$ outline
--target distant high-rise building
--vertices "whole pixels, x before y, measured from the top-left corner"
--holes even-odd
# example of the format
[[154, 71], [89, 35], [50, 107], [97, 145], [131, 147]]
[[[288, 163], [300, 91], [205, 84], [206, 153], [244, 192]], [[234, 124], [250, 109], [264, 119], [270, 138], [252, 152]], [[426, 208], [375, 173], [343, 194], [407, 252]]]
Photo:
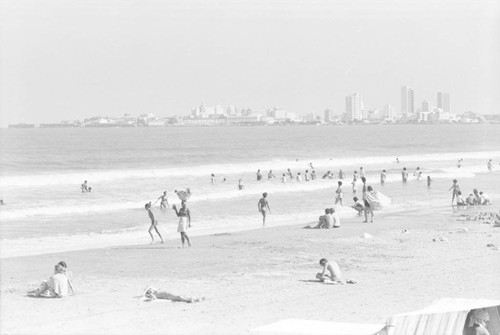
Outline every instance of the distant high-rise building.
[[442, 109], [444, 113], [450, 113], [450, 98], [449, 93], [442, 92], [438, 92], [437, 95], [437, 107]]
[[402, 116], [406, 117], [410, 117], [414, 116], [415, 112], [414, 95], [414, 91], [412, 88], [405, 86], [404, 85], [401, 89], [401, 112]]
[[430, 112], [432, 108], [432, 107], [429, 101], [424, 100], [422, 103], [422, 112]]
[[347, 120], [362, 120], [363, 118], [363, 104], [361, 96], [358, 92], [354, 94], [346, 97], [346, 114]]
[[325, 122], [329, 122], [333, 120], [333, 112], [332, 110], [326, 109], [324, 112], [324, 120]]

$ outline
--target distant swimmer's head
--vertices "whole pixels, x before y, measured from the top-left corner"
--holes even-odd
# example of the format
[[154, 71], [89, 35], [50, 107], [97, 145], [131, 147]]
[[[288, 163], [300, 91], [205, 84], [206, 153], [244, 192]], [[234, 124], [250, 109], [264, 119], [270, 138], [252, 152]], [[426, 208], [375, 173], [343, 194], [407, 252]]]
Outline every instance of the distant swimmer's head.
[[342, 181], [338, 181], [338, 185], [341, 186], [342, 185]]
[[367, 178], [363, 177], [361, 179], [363, 183], [366, 183], [366, 179]]
[[372, 191], [373, 190], [372, 186], [368, 186], [367, 189], [368, 191]]
[[328, 263], [328, 260], [326, 258], [322, 258], [321, 260], [320, 258], [319, 264], [323, 266], [327, 263]]
[[262, 194], [264, 198], [266, 198], [268, 194], [269, 193], [265, 192]]
[[357, 202], [359, 199], [357, 197], [353, 197], [353, 201]]

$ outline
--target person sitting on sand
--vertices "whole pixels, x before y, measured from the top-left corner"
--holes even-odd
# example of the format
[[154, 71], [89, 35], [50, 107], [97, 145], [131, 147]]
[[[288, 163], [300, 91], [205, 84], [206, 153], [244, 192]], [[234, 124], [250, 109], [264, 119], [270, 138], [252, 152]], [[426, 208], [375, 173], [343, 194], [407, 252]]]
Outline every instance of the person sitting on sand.
[[467, 204], [465, 200], [464, 200], [462, 196], [462, 192], [460, 191], [458, 191], [457, 194], [457, 199], [456, 197], [457, 205], [458, 206], [466, 206]]
[[188, 303], [199, 302], [205, 300], [205, 298], [204, 297], [200, 298], [184, 297], [184, 296], [175, 295], [166, 291], [161, 291], [157, 289], [147, 286], [149, 287], [146, 287], [143, 293], [142, 297], [145, 298], [145, 301], [153, 301], [157, 299], [172, 300], [170, 301], [179, 302], [184, 302]]
[[340, 228], [340, 219], [334, 208], [330, 208], [330, 213], [333, 218], [333, 228]]
[[37, 297], [54, 298], [61, 298], [68, 295], [68, 290], [69, 286], [68, 277], [64, 273], [64, 268], [60, 264], [56, 264], [54, 271], [54, 275], [50, 277], [48, 281], [43, 281], [38, 289], [27, 292], [29, 296]]
[[67, 265], [65, 261], [61, 261], [56, 265], [59, 265], [63, 267], [64, 275], [66, 275], [68, 282], [69, 293], [74, 296], [73, 279], [72, 273], [69, 269], [68, 271]]
[[474, 199], [474, 204], [476, 205], [480, 205], [482, 204], [481, 199], [481, 198], [477, 189], [473, 189]]
[[330, 208], [327, 208], [324, 210], [326, 214], [319, 216], [318, 223], [317, 225], [313, 227], [308, 225], [309, 226], [307, 226], [303, 228], [316, 229], [328, 229], [332, 228], [334, 219], [333, 218], [331, 214]]
[[486, 194], [481, 191], [480, 193], [479, 191], [480, 200], [482, 205], [490, 205], [491, 203], [491, 202], [489, 198]]
[[[323, 267], [322, 272], [316, 274], [316, 278], [320, 280], [320, 282], [327, 283], [334, 283], [341, 284], [348, 283], [352, 284], [357, 283], [353, 280], [348, 280], [344, 281], [342, 278], [341, 271], [339, 265], [334, 261], [329, 261], [325, 258], [321, 258], [319, 264]], [[329, 274], [326, 273], [328, 270]]]
[[475, 199], [474, 194], [471, 193], [467, 198], [466, 203], [467, 201], [467, 205], [471, 206], [475, 205]]
[[358, 216], [361, 216], [363, 214], [364, 210], [364, 206], [359, 200], [357, 197], [353, 197], [354, 205], [352, 206], [350, 206], [358, 212]]

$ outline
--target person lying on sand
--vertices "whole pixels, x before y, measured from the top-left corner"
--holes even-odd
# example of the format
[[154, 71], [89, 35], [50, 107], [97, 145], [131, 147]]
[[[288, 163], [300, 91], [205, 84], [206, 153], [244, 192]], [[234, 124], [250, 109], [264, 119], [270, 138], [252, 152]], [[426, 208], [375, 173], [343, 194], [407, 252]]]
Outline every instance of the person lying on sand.
[[55, 298], [61, 298], [68, 295], [68, 290], [69, 284], [68, 277], [64, 273], [64, 268], [60, 264], [56, 264], [54, 271], [54, 275], [50, 277], [48, 281], [43, 281], [38, 289], [33, 290], [28, 292], [28, 296], [36, 297]]
[[[319, 263], [323, 268], [322, 272], [316, 274], [316, 278], [320, 280], [320, 282], [326, 283], [345, 284], [343, 283], [353, 284], [357, 282], [353, 280], [348, 280], [344, 281], [342, 278], [340, 268], [338, 264], [334, 261], [329, 261], [325, 258], [321, 258]], [[325, 272], [329, 271], [329, 275]]]
[[152, 301], [157, 299], [172, 300], [170, 301], [180, 302], [184, 302], [188, 303], [199, 302], [205, 300], [205, 297], [199, 298], [186, 297], [175, 295], [165, 291], [161, 291], [157, 289], [147, 286], [144, 291], [142, 297], [145, 298], [145, 301]]

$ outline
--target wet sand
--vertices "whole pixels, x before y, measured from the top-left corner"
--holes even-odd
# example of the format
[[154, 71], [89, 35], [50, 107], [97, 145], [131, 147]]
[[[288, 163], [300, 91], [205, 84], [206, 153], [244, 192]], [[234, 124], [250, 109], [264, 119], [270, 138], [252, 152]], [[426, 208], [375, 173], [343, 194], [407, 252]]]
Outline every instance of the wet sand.
[[[375, 223], [362, 223], [360, 217], [343, 220], [341, 229], [322, 230], [302, 229], [305, 224], [191, 238], [193, 248], [180, 249], [180, 239], [163, 244], [127, 246], [26, 257], [1, 259], [1, 334], [244, 334], [255, 328], [286, 318], [298, 318], [327, 321], [371, 323], [384, 321], [393, 314], [421, 308], [442, 297], [487, 298], [498, 296], [500, 292], [498, 283], [500, 251], [486, 245], [500, 246], [500, 229], [478, 221], [458, 221], [459, 214], [447, 210], [432, 214], [416, 211], [403, 214], [377, 215]], [[50, 277], [54, 264], [64, 259], [73, 273], [76, 295], [61, 299], [38, 299], [25, 297], [29, 285]], [[317, 261], [323, 257], [338, 261], [345, 277], [358, 281], [353, 285], [326, 285], [313, 281], [320, 268]], [[204, 302], [190, 304], [165, 301], [144, 302], [138, 298], [147, 284], [176, 294], [206, 298]], [[498, 207], [488, 206], [481, 210], [498, 211]], [[374, 238], [360, 238], [367, 232]]]

